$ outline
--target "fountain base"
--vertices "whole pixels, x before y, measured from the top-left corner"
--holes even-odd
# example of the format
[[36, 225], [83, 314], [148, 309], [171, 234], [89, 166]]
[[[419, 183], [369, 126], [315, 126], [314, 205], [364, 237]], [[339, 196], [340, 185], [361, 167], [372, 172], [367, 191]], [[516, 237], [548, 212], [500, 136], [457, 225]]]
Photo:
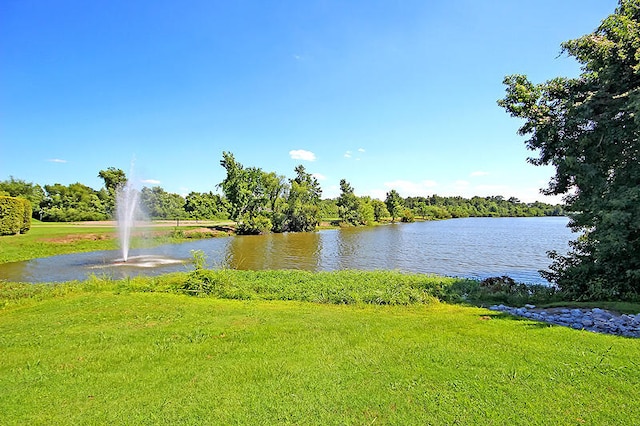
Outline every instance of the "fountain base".
[[137, 256], [131, 256], [126, 260], [122, 259], [118, 259], [111, 263], [95, 267], [111, 267], [115, 266], [137, 268], [153, 268], [163, 266], [185, 263], [185, 260], [165, 257], [156, 255], [141, 255]]

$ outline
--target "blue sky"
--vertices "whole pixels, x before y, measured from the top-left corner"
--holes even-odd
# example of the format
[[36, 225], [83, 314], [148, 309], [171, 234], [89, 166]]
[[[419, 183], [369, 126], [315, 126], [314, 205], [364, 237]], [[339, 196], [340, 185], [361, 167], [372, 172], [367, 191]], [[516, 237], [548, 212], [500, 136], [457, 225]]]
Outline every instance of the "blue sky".
[[382, 198], [392, 188], [404, 195], [516, 196], [524, 201], [557, 201], [538, 194], [554, 171], [528, 164], [525, 158], [537, 155], [525, 149], [524, 138], [515, 134], [521, 123], [499, 108], [495, 101], [504, 96], [503, 76], [521, 72], [537, 83], [558, 76], [578, 76], [579, 68], [573, 59], [560, 55], [560, 43], [590, 32], [618, 5], [615, 0], [419, 0], [415, 1], [307, 0], [303, 1], [141, 0], [3, 0], [0, 4], [0, 181], [13, 177], [42, 185], [81, 182], [98, 190], [104, 183], [97, 177], [98, 171], [114, 166], [128, 172], [135, 157], [134, 176], [148, 186], [158, 185], [174, 193], [215, 191], [225, 172], [219, 164], [223, 151], [231, 151], [240, 163], [292, 177], [298, 163], [319, 178], [325, 197], [337, 197], [340, 178], [349, 181], [358, 194]]

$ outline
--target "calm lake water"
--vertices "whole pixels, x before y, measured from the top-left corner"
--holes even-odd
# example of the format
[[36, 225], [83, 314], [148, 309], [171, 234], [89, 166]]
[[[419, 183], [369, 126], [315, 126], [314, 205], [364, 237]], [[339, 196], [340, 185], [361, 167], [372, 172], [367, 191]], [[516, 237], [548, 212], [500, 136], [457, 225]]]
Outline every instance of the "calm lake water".
[[209, 266], [252, 270], [275, 269], [298, 269], [314, 271], [349, 269], [371, 270], [386, 269], [476, 278], [508, 275], [520, 282], [545, 283], [537, 271], [548, 268], [550, 261], [545, 253], [552, 249], [565, 254], [568, 248], [568, 242], [576, 237], [567, 227], [568, 219], [561, 217], [538, 218], [472, 218], [334, 230], [326, 230], [313, 233], [292, 233], [208, 239], [141, 250], [133, 250], [131, 256], [148, 255], [185, 261], [151, 268], [113, 264], [121, 255], [116, 251], [105, 251], [59, 256], [0, 265], [0, 280], [31, 282], [52, 282], [84, 279], [92, 274], [117, 278], [139, 274], [152, 275], [193, 269], [189, 264], [192, 250], [202, 250], [207, 257]]

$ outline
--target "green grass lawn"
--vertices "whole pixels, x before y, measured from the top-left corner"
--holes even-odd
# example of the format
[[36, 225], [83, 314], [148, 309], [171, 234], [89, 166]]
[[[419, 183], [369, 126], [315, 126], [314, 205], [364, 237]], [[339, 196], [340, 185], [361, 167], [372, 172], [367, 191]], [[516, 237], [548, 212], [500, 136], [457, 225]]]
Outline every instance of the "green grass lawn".
[[98, 250], [117, 249], [117, 241], [115, 237], [115, 228], [111, 226], [92, 226], [72, 224], [33, 222], [30, 230], [26, 234], [4, 236], [0, 236], [0, 263], [14, 262], [68, 253]]
[[482, 309], [434, 302], [401, 306], [383, 306], [366, 304], [342, 305], [289, 301], [231, 300], [166, 293], [128, 291], [142, 288], [96, 282], [67, 286], [5, 304], [0, 313], [0, 424], [323, 424], [626, 424], [640, 417], [640, 377], [640, 340], [590, 333], [517, 319]]

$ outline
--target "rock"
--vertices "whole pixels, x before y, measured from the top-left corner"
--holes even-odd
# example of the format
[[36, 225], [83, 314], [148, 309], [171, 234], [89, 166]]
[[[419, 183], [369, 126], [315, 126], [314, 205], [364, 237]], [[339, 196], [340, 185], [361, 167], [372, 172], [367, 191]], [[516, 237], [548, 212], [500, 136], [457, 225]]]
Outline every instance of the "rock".
[[610, 313], [606, 311], [602, 310], [598, 310], [598, 312], [594, 312], [592, 309], [592, 314], [594, 318], [609, 319], [613, 318], [613, 315]]
[[559, 309], [555, 309], [550, 312], [543, 310], [533, 310], [536, 306], [528, 304], [520, 308], [511, 307], [502, 305], [492, 305], [489, 309], [505, 312], [510, 314], [556, 325], [570, 327], [574, 329], [639, 338], [640, 336], [640, 314], [636, 315], [623, 315], [617, 316], [603, 309], [596, 308], [586, 311], [579, 309], [571, 309], [565, 308]]
[[626, 325], [630, 325], [635, 321], [635, 317], [627, 315], [621, 315], [620, 320]]
[[558, 322], [568, 324], [572, 322], [572, 317], [571, 317], [568, 315], [564, 314], [557, 318], [557, 320]]

